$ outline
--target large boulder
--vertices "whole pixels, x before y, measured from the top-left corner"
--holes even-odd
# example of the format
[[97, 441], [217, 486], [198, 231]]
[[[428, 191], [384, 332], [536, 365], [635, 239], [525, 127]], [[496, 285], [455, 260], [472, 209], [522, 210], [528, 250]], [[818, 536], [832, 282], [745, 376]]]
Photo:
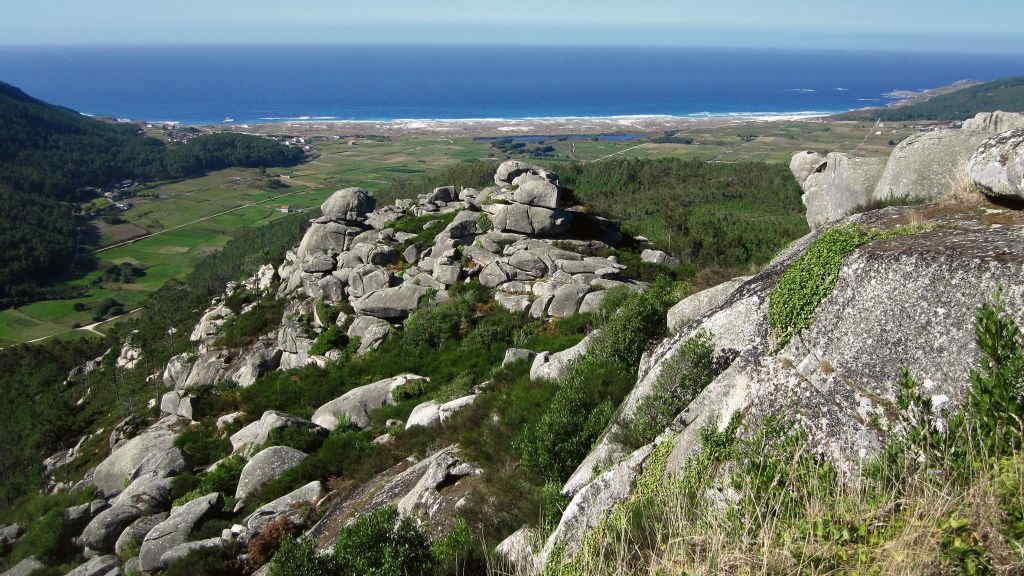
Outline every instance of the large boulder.
[[560, 190], [557, 184], [542, 176], [529, 173], [516, 178], [514, 182], [517, 186], [513, 193], [513, 200], [518, 203], [553, 209], [558, 208], [561, 204], [561, 197]]
[[20, 561], [12, 567], [1, 574], [0, 576], [30, 576], [46, 568], [47, 567], [34, 556], [29, 556]]
[[97, 514], [89, 523], [81, 534], [80, 542], [92, 550], [104, 552], [112, 551], [116, 542], [127, 527], [145, 515], [152, 514], [170, 506], [171, 480], [167, 478], [143, 477], [136, 480], [130, 485], [113, 501], [111, 506]]
[[168, 512], [163, 512], [140, 517], [125, 528], [117, 539], [114, 546], [114, 551], [119, 557], [123, 557], [133, 550], [137, 550], [143, 540], [149, 531], [168, 518]]
[[407, 283], [400, 286], [382, 289], [372, 292], [353, 302], [352, 307], [358, 314], [385, 319], [402, 319], [420, 307], [421, 299], [430, 293], [429, 288]]
[[104, 576], [113, 570], [117, 569], [120, 565], [120, 560], [115, 556], [109, 555], [95, 557], [87, 561], [68, 572], [64, 576]]
[[627, 458], [605, 470], [601, 475], [574, 496], [563, 513], [558, 525], [548, 538], [539, 556], [539, 566], [545, 566], [554, 555], [560, 554], [565, 558], [571, 558], [579, 548], [586, 534], [603, 521], [615, 505], [628, 498], [631, 494], [635, 483], [653, 449], [653, 445], [648, 445], [636, 451]]
[[276, 479], [284, 473], [302, 462], [308, 456], [299, 450], [285, 446], [273, 446], [263, 450], [255, 455], [246, 463], [241, 472], [236, 489], [235, 497], [240, 505], [250, 496], [266, 483]]
[[804, 192], [802, 199], [806, 207], [806, 219], [812, 229], [837, 221], [862, 209], [870, 203], [872, 193], [886, 165], [885, 158], [860, 158], [841, 153], [830, 153], [816, 169], [800, 183]]
[[151, 529], [146, 535], [141, 544], [139, 558], [140, 569], [145, 572], [150, 572], [162, 569], [166, 566], [162, 558], [166, 552], [179, 545], [186, 542], [194, 527], [209, 513], [219, 511], [223, 506], [223, 497], [218, 493], [211, 493], [172, 509], [168, 518]]
[[969, 130], [938, 130], [933, 132], [917, 134], [902, 141], [893, 151], [872, 196], [874, 201], [907, 200], [935, 200], [961, 191], [968, 185], [967, 167], [969, 159], [990, 134], [985, 132]]
[[194, 360], [194, 356], [188, 353], [184, 353], [172, 357], [168, 362], [163, 373], [162, 378], [165, 385], [173, 389], [183, 389], [192, 367]]
[[283, 517], [287, 518], [294, 524], [300, 525], [305, 516], [304, 509], [314, 506], [326, 493], [321, 481], [313, 481], [287, 494], [260, 507], [245, 519], [245, 524], [251, 534], [259, 534], [271, 523]]
[[427, 378], [410, 374], [404, 374], [395, 377], [382, 380], [353, 389], [338, 398], [323, 405], [314, 412], [312, 419], [314, 423], [329, 430], [334, 430], [344, 422], [363, 429], [370, 424], [369, 412], [387, 405], [392, 405], [398, 402], [394, 392], [405, 386], [428, 381]]
[[[313, 223], [306, 232], [297, 250], [297, 257], [303, 259], [311, 253], [332, 251], [340, 253], [349, 250], [354, 244], [354, 239], [366, 229], [353, 223], [343, 223], [330, 221], [325, 223]], [[293, 272], [291, 277], [293, 278], [297, 275]]]
[[1000, 134], [982, 143], [969, 162], [969, 172], [972, 182], [980, 188], [984, 194], [991, 197], [1024, 200], [1024, 129], [1015, 129]]
[[1012, 112], [995, 111], [978, 113], [975, 117], [967, 120], [963, 124], [963, 130], [970, 131], [979, 131], [991, 134], [998, 134], [1007, 131], [1017, 129], [1024, 129], [1024, 114]]
[[826, 161], [825, 156], [813, 151], [804, 151], [796, 153], [791, 159], [790, 164], [790, 169], [794, 176], [798, 184], [802, 185], [810, 175], [818, 171]]
[[167, 567], [177, 562], [185, 559], [190, 555], [200, 550], [219, 549], [223, 549], [229, 542], [220, 536], [217, 536], [206, 539], [181, 543], [166, 551], [161, 558], [161, 563]]
[[530, 372], [530, 380], [560, 380], [568, 371], [569, 367], [586, 353], [592, 341], [601, 332], [597, 330], [589, 333], [586, 337], [577, 344], [565, 350], [556, 353], [544, 352], [538, 353], [534, 358]]
[[233, 452], [246, 451], [259, 447], [266, 443], [273, 431], [282, 428], [298, 428], [307, 430], [315, 433], [324, 432], [321, 428], [312, 422], [283, 412], [268, 410], [262, 414], [259, 420], [252, 422], [236, 432], [229, 439], [232, 446]]
[[186, 390], [210, 386], [224, 379], [227, 374], [229, 356], [225, 350], [209, 350], [198, 357], [181, 389]]
[[751, 277], [738, 277], [688, 296], [669, 309], [667, 316], [667, 324], [670, 332], [676, 332], [687, 324], [696, 320], [711, 310], [719, 306], [741, 285]]
[[517, 160], [507, 160], [499, 165], [495, 173], [494, 182], [499, 186], [510, 186], [516, 178], [531, 171], [532, 166]]
[[110, 497], [121, 492], [129, 482], [148, 476], [158, 478], [173, 476], [185, 468], [185, 463], [182, 452], [173, 444], [178, 435], [174, 428], [178, 422], [177, 417], [170, 416], [160, 421], [138, 436], [130, 440], [112, 453], [96, 467], [92, 482], [100, 492]]
[[337, 191], [328, 198], [320, 207], [324, 218], [334, 221], [358, 221], [364, 219], [375, 207], [376, 202], [372, 195], [362, 188], [346, 188]]
[[262, 338], [247, 348], [241, 351], [239, 358], [232, 364], [233, 370], [228, 378], [243, 388], [251, 386], [261, 375], [274, 370], [279, 366], [282, 356], [282, 350], [276, 346], [276, 342], [272, 336], [268, 338]]
[[357, 353], [359, 355], [363, 355], [378, 348], [386, 339], [392, 330], [391, 324], [385, 320], [369, 316], [357, 316], [348, 327], [347, 334], [348, 338], [359, 338], [360, 344]]
[[495, 229], [501, 232], [510, 232], [541, 236], [555, 236], [567, 232], [570, 226], [572, 218], [571, 212], [521, 204], [497, 205], [492, 216], [492, 221]]

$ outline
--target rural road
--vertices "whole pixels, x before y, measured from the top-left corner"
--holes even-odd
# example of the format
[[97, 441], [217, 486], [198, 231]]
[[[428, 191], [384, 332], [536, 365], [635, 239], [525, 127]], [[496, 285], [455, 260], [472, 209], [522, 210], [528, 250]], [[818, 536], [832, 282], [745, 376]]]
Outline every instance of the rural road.
[[95, 250], [93, 254], [98, 254], [110, 250], [132, 244], [142, 240], [178, 230], [206, 221], [247, 208], [265, 204], [285, 197], [306, 194], [313, 190], [305, 190], [300, 192], [293, 192], [279, 195], [256, 202], [241, 205], [213, 214], [176, 226], [140, 236]]

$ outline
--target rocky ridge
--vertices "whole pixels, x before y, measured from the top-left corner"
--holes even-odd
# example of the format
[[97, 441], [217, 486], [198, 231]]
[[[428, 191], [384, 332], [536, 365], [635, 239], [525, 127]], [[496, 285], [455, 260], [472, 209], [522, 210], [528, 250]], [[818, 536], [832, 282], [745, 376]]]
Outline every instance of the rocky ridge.
[[[72, 488], [95, 487], [102, 499], [73, 513], [83, 532], [74, 540], [88, 560], [75, 574], [131, 569], [152, 574], [197, 549], [245, 545], [281, 518], [300, 525], [312, 517], [301, 510], [315, 508], [324, 513], [309, 533], [327, 546], [339, 527], [356, 516], [389, 505], [439, 534], [462, 504], [466, 484], [482, 471], [461, 457], [457, 445], [437, 449], [421, 461], [405, 461], [343, 498], [315, 481], [266, 504], [216, 538], [194, 539], [193, 530], [206, 518], [220, 513], [226, 496], [234, 497], [236, 513], [254, 492], [307, 458], [303, 451], [281, 446], [262, 447], [276, 430], [303, 430], [325, 436], [340, 425], [367, 428], [371, 411], [397, 403], [399, 390], [427, 379], [410, 373], [360, 386], [315, 409], [310, 420], [271, 410], [251, 418], [238, 412], [218, 416], [218, 430], [241, 420], [250, 422], [230, 435], [231, 453], [245, 461], [234, 494], [209, 493], [172, 507], [170, 494], [171, 478], [185, 471], [185, 458], [174, 441], [193, 425], [206, 389], [227, 382], [245, 388], [268, 372], [330, 363], [342, 355], [340, 350], [312, 353], [318, 337], [331, 328], [359, 341], [360, 355], [377, 348], [416, 309], [447, 300], [449, 287], [474, 281], [492, 290], [497, 306], [540, 319], [561, 318], [598, 309], [608, 289], [644, 290], [646, 284], [631, 279], [611, 251], [622, 237], [613, 223], [568, 205], [555, 173], [512, 160], [497, 168], [494, 186], [480, 190], [443, 187], [413, 199], [378, 208], [372, 195], [357, 187], [340, 190], [326, 200], [300, 242], [276, 268], [267, 264], [245, 282], [230, 283], [202, 314], [189, 335], [194, 350], [174, 356], [152, 379], [167, 390], [150, 403], [163, 417], [148, 427], [127, 427], [115, 443], [111, 434], [111, 453]], [[285, 304], [280, 324], [238, 348], [224, 343], [223, 335], [232, 321], [256, 309], [264, 299], [277, 299]], [[455, 413], [473, 404], [482, 386], [471, 394], [442, 403], [428, 401], [416, 407], [403, 428], [439, 426]], [[555, 378], [585, 350], [589, 338], [571, 350], [529, 353], [533, 378]], [[127, 340], [118, 352], [117, 366], [131, 370], [142, 358], [142, 350]], [[54, 470], [78, 458], [75, 449], [52, 456]], [[648, 248], [642, 258], [660, 265], [672, 261], [665, 253]], [[139, 546], [139, 555], [123, 567], [115, 554], [124, 555], [132, 546]], [[420, 223], [414, 232], [396, 230], [393, 225], [410, 220]], [[74, 371], [77, 378], [99, 365], [102, 357]], [[338, 310], [335, 322], [320, 317], [325, 306]], [[32, 562], [19, 564], [20, 571], [37, 569]]]

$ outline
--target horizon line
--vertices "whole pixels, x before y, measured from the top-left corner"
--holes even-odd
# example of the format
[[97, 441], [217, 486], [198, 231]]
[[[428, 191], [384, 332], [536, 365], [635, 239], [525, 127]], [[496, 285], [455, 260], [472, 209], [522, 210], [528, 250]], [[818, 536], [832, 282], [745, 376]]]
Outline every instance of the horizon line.
[[136, 42], [0, 43], [0, 49], [36, 49], [57, 48], [91, 49], [145, 48], [256, 48], [367, 47], [408, 47], [451, 48], [482, 47], [548, 49], [592, 48], [619, 49], [677, 49], [796, 52], [820, 52], [882, 54], [927, 53], [934, 55], [943, 55], [1002, 56], [1024, 54], [1024, 47], [1018, 50], [957, 51], [952, 49], [927, 47], [877, 48], [822, 46], [750, 45], [717, 45], [711, 44], [607, 42], [536, 43], [484, 42], [469, 41], [465, 42], [395, 41], [372, 42], [368, 41], [347, 42], [343, 41], [307, 42], [242, 42], [192, 41], [180, 42], [158, 41]]

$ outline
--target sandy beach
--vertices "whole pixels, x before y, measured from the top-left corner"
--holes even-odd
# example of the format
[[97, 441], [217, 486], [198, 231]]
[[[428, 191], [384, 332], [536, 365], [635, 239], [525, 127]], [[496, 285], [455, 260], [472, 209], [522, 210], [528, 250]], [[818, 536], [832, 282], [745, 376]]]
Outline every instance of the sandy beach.
[[402, 119], [385, 121], [321, 120], [301, 120], [246, 124], [221, 124], [206, 126], [210, 129], [237, 131], [261, 134], [276, 134], [285, 133], [301, 136], [328, 136], [355, 135], [400, 137], [409, 136], [490, 137], [525, 135], [561, 135], [654, 133], [678, 130], [711, 129], [728, 126], [788, 121], [820, 121], [830, 115], [824, 113], [809, 112], [790, 114], [753, 114], [710, 116], [673, 116], [649, 115], [594, 117], [557, 117], [510, 119], [496, 118], [464, 119]]

